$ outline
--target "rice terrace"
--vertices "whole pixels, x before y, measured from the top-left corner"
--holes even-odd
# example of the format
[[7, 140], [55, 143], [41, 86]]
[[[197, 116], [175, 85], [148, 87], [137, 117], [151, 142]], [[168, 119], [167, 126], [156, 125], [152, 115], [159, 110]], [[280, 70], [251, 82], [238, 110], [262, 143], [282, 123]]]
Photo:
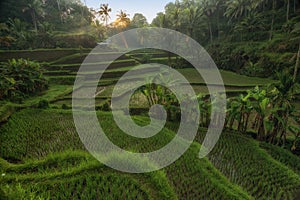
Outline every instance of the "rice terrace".
[[[145, 1], [129, 0], [125, 3], [119, 0], [97, 1], [93, 0], [5, 0], [0, 2], [0, 199], [173, 199], [217, 199], [300, 200], [300, 7], [300, 2], [296, 0], [178, 0]], [[167, 149], [178, 156], [174, 160], [168, 155], [157, 153], [158, 159], [147, 155], [165, 148], [174, 142], [177, 146]], [[97, 145], [106, 148], [105, 138], [121, 151], [97, 152]], [[86, 119], [96, 119], [96, 125], [89, 120], [76, 121], [76, 112], [82, 112]], [[92, 132], [100, 127], [106, 135], [101, 139], [95, 138]], [[166, 85], [180, 85], [183, 98]], [[188, 82], [183, 83], [168, 73], [174, 70]], [[124, 128], [132, 127], [129, 120], [137, 127], [130, 135]], [[128, 167], [124, 171], [111, 167], [116, 164]], [[213, 66], [217, 71], [217, 75], [208, 77]], [[146, 137], [149, 131], [159, 129], [156, 134]], [[193, 124], [197, 125], [193, 139], [191, 134]], [[188, 48], [197, 43], [204, 49]], [[159, 47], [165, 42], [170, 51]], [[117, 111], [113, 110], [119, 102], [122, 107]], [[134, 30], [136, 34], [133, 38], [127, 35]], [[204, 149], [208, 154], [202, 157], [200, 152]], [[132, 93], [126, 106], [126, 95]], [[216, 80], [218, 74], [222, 80], [222, 84]], [[145, 48], [131, 48], [133, 44]], [[198, 109], [191, 109], [193, 101]], [[213, 130], [221, 130], [220, 137]], [[135, 88], [132, 84], [145, 83]], [[157, 35], [150, 34], [151, 30], [156, 30]], [[203, 67], [200, 74], [197, 65]], [[162, 126], [155, 123], [164, 120]], [[212, 93], [221, 88], [225, 91]], [[190, 87], [195, 95], [188, 93]], [[116, 119], [123, 122], [122, 128]], [[145, 155], [137, 158], [131, 155]], [[158, 64], [162, 70], [157, 72]], [[184, 135], [178, 137], [180, 130]], [[168, 34], [172, 36], [168, 41]]]

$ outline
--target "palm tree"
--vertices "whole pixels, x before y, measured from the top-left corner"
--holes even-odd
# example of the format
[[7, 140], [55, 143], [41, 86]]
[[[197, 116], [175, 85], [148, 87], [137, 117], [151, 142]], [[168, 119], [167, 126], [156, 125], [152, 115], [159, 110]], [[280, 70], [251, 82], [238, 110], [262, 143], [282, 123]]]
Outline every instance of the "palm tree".
[[251, 10], [251, 6], [249, 1], [247, 0], [231, 0], [233, 1], [228, 1], [226, 2], [226, 6], [227, 8], [225, 13], [224, 14], [225, 16], [230, 18], [231, 19], [238, 19], [239, 22], [240, 20], [240, 18], [247, 15]]
[[202, 14], [200, 7], [196, 6], [198, 5], [192, 5], [194, 6], [189, 6], [189, 7], [185, 9], [185, 12], [188, 17], [188, 22], [187, 20], [188, 26], [188, 34], [192, 39], [193, 37], [194, 29], [198, 21]]
[[287, 23], [289, 20], [290, 6], [290, 0], [286, 0], [286, 7], [287, 5], [286, 10], [287, 8], [286, 13], [286, 19]]
[[112, 12], [112, 9], [108, 7], [108, 4], [101, 4], [100, 7], [100, 9], [98, 13], [101, 18], [105, 23], [106, 27], [108, 26], [108, 21], [110, 17], [109, 13]]
[[62, 15], [61, 11], [61, 7], [60, 2], [62, 0], [56, 0], [57, 5], [60, 17], [61, 24], [63, 21]]
[[38, 17], [43, 16], [44, 10], [43, 12], [42, 6], [42, 2], [39, 0], [27, 0], [26, 6], [23, 10], [23, 12], [29, 11], [30, 15], [31, 15], [32, 21], [34, 28], [34, 29], [37, 34], [38, 28]]
[[213, 19], [211, 19], [213, 15], [217, 8], [216, 2], [212, 2], [211, 0], [206, 0], [202, 2], [203, 6], [202, 8], [203, 10], [202, 9], [203, 14], [207, 17], [207, 22], [209, 31], [210, 39], [211, 43], [213, 40], [212, 24], [211, 20]]
[[10, 31], [8, 25], [4, 23], [0, 23], [0, 45], [3, 46], [1, 45], [8, 47], [12, 44], [11, 43], [15, 41], [16, 39], [9, 34]]
[[277, 72], [277, 77], [279, 81], [279, 82], [272, 84], [271, 87], [272, 88], [271, 93], [273, 97], [272, 101], [277, 105], [278, 109], [276, 113], [277, 120], [274, 121], [275, 127], [272, 136], [275, 137], [276, 134], [280, 133], [280, 138], [284, 145], [285, 143], [288, 126], [288, 121], [293, 110], [293, 107], [292, 102], [295, 98], [296, 90], [297, 92], [298, 83], [294, 81], [288, 70], [287, 70], [282, 73]]
[[130, 23], [130, 21], [129, 14], [126, 13], [122, 10], [121, 9], [117, 15], [117, 18], [114, 23], [115, 26], [120, 28], [122, 29], [127, 27]]
[[156, 27], [167, 28], [169, 23], [169, 21], [167, 19], [166, 14], [165, 14], [161, 12], [157, 13], [157, 15], [153, 20], [151, 24], [151, 25]]
[[174, 7], [171, 13], [170, 12], [171, 16], [171, 20], [173, 23], [172, 25], [175, 30], [178, 31], [181, 24], [180, 13], [181, 15], [181, 7], [179, 2], [177, 0], [174, 5]]
[[20, 40], [25, 39], [26, 31], [27, 24], [19, 19], [13, 19], [9, 18], [8, 22], [7, 22], [10, 28], [10, 30], [14, 36], [15, 36]]
[[105, 29], [104, 25], [99, 22], [99, 20], [95, 20], [93, 24], [92, 22], [92, 27], [94, 28], [97, 33], [98, 37], [98, 39], [103, 40], [103, 39], [105, 36]]
[[254, 13], [252, 13], [250, 14], [244, 18], [240, 22], [236, 24], [234, 28], [234, 32], [240, 35], [242, 41], [243, 33], [246, 32], [253, 32], [256, 30], [263, 30], [265, 29], [265, 25], [260, 14]]
[[[114, 23], [114, 26], [120, 29], [121, 32], [122, 30], [122, 29], [126, 28], [130, 23], [130, 21], [129, 14], [126, 13], [122, 10], [121, 9], [117, 15], [117, 18]], [[128, 45], [126, 40], [122, 32], [121, 35], [123, 41], [126, 48], [128, 48]]]

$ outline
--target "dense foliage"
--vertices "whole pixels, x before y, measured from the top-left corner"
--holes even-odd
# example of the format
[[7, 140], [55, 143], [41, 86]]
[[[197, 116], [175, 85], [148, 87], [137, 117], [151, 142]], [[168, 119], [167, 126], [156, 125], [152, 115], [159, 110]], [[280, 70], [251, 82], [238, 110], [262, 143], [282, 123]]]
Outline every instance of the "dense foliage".
[[21, 100], [30, 95], [32, 95], [42, 91], [47, 88], [47, 82], [43, 75], [42, 70], [39, 63], [23, 59], [12, 59], [7, 62], [0, 65], [0, 100], [7, 99], [15, 101]]
[[299, 51], [298, 49], [299, 39], [295, 39], [299, 33], [299, 29], [297, 23], [300, 22], [299, 9], [300, 5], [298, 1], [285, 0], [256, 0], [252, 1], [244, 0], [199, 0], [195, 1], [191, 0], [176, 0], [175, 3], [170, 3], [165, 6], [165, 11], [157, 14], [157, 16], [152, 22], [152, 26], [162, 27], [174, 29], [186, 34], [198, 41], [201, 45], [206, 46], [219, 68], [225, 69], [252, 76], [258, 76], [265, 77], [274, 76], [276, 71], [288, 68], [299, 66]]
[[[293, 0], [176, 0], [166, 5], [164, 12], [158, 13], [155, 19], [150, 24], [142, 13], [136, 13], [132, 17], [123, 10], [118, 11], [115, 22], [110, 22], [112, 9], [109, 4], [99, 4], [99, 8], [90, 9], [81, 0], [6, 0], [0, 2], [0, 86], [0, 199], [142, 199], [281, 199], [288, 200], [297, 198], [300, 186], [300, 167], [299, 163], [300, 146], [299, 77], [300, 53], [300, 1]], [[216, 102], [214, 96], [219, 94], [209, 95], [204, 78], [183, 59], [170, 53], [151, 49], [127, 53], [111, 64], [102, 76], [95, 94], [95, 110], [100, 124], [109, 139], [116, 145], [125, 150], [133, 152], [152, 152], [161, 148], [170, 142], [174, 137], [181, 119], [180, 103], [174, 94], [168, 88], [154, 84], [154, 80], [134, 69], [136, 73], [127, 80], [146, 80], [146, 84], [135, 91], [130, 101], [130, 112], [134, 121], [143, 127], [149, 123], [149, 107], [158, 104], [163, 105], [168, 115], [166, 126], [155, 136], [143, 140], [126, 134], [116, 125], [111, 112], [111, 98], [114, 87], [122, 75], [132, 69], [138, 64], [159, 63], [171, 66], [185, 76], [197, 94], [197, 99], [200, 110], [199, 130], [195, 140], [185, 154], [169, 166], [157, 172], [142, 174], [126, 174], [112, 170], [98, 162], [87, 153], [76, 131], [71, 110], [73, 85], [79, 68], [90, 51], [98, 42], [105, 41], [109, 36], [131, 28], [142, 28], [150, 26], [168, 28], [184, 33], [196, 40], [207, 49], [219, 68], [225, 85], [227, 100], [226, 118], [224, 130], [217, 144], [207, 158], [199, 159], [199, 151], [213, 115], [218, 119], [218, 112], [212, 114], [212, 107]], [[103, 63], [87, 63], [91, 65], [102, 65], [117, 53], [112, 52], [103, 55]], [[158, 77], [167, 83], [177, 81], [164, 77], [163, 73]], [[42, 70], [40, 64], [27, 59], [48, 63]], [[125, 158], [114, 155], [108, 159], [119, 159], [123, 163]], [[123, 38], [124, 46], [128, 47], [127, 40]], [[191, 119], [195, 113], [189, 109]], [[26, 98], [36, 94], [40, 94], [31, 98]]]

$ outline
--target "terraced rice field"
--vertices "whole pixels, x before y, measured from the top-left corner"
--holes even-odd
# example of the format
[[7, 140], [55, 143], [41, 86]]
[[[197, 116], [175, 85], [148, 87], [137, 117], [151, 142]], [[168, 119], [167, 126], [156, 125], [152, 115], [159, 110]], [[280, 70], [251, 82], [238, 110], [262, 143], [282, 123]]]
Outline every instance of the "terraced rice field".
[[[265, 148], [261, 148], [259, 143], [251, 139], [236, 133], [224, 133], [214, 150], [208, 158], [202, 159], [198, 158], [201, 141], [205, 134], [205, 129], [200, 130], [196, 140], [182, 157], [165, 169], [157, 172], [143, 175], [136, 175], [122, 174], [104, 166], [86, 154], [83, 146], [77, 134], [73, 123], [71, 111], [55, 110], [25, 109], [13, 115], [9, 122], [0, 129], [1, 133], [0, 138], [1, 143], [0, 150], [1, 157], [17, 164], [10, 164], [1, 160], [2, 169], [1, 173], [6, 175], [2, 177], [1, 186], [7, 191], [15, 191], [18, 186], [20, 191], [30, 189], [35, 195], [40, 196], [54, 195], [54, 198], [65, 197], [80, 197], [93, 198], [100, 194], [113, 199], [126, 197], [130, 198], [151, 199], [161, 198], [166, 199], [287, 199], [292, 199], [300, 186], [299, 166], [294, 166], [290, 163], [275, 157]], [[140, 140], [127, 135], [120, 130], [114, 123], [112, 116], [108, 113], [98, 112], [99, 121], [110, 140], [122, 148], [136, 152], [148, 152], [162, 147], [172, 140], [176, 126], [168, 126], [157, 135], [151, 138]], [[136, 122], [141, 125], [147, 124], [147, 118], [135, 117]], [[298, 158], [289, 153], [285, 152], [294, 163]], [[155, 181], [159, 181], [162, 187], [157, 188]], [[130, 188], [129, 192], [121, 188]], [[50, 192], [56, 190], [56, 195]], [[26, 185], [30, 182], [35, 184]], [[107, 184], [113, 182], [112, 186]]]
[[[168, 167], [155, 172], [143, 174], [132, 174], [122, 173], [105, 166], [96, 160], [87, 152], [78, 135], [75, 128], [71, 109], [73, 85], [77, 71], [88, 51], [78, 52], [78, 50], [58, 50], [47, 59], [48, 51], [41, 53], [39, 59], [46, 62], [45, 72], [50, 82], [50, 86], [48, 90], [37, 97], [33, 97], [19, 103], [0, 102], [0, 119], [4, 119], [0, 127], [0, 199], [36, 199], [40, 198], [45, 199], [224, 199], [228, 200], [239, 199], [276, 199], [291, 200], [297, 198], [297, 194], [300, 190], [300, 159], [289, 152], [278, 147], [256, 141], [246, 136], [233, 132], [225, 131], [214, 149], [207, 158], [201, 159], [198, 156], [202, 141], [206, 133], [206, 129], [199, 129], [196, 139], [182, 157]], [[157, 150], [169, 143], [175, 136], [178, 124], [168, 122], [165, 128], [152, 138], [140, 139], [125, 134], [115, 123], [111, 113], [100, 111], [96, 111], [99, 122], [109, 139], [121, 148], [133, 152], [149, 152]], [[96, 110], [101, 109], [103, 105], [108, 104], [114, 87], [119, 78], [138, 64], [130, 54], [121, 57], [105, 72], [105, 76], [99, 82], [96, 97]], [[225, 71], [220, 71], [228, 94], [243, 92], [257, 85], [264, 85], [274, 82], [268, 79], [252, 78]], [[186, 68], [177, 70], [184, 75], [192, 85], [196, 93], [208, 93], [202, 77], [193, 68]], [[131, 106], [138, 109], [148, 107], [146, 100], [141, 94], [137, 93], [132, 97]], [[132, 117], [136, 123], [142, 126], [149, 124], [149, 118], [136, 115]], [[51, 106], [46, 109], [37, 109], [37, 104], [42, 100], [48, 100]], [[18, 52], [23, 57], [33, 57], [37, 52]], [[165, 55], [157, 54], [151, 60], [166, 60]], [[145, 79], [143, 75], [134, 78]]]

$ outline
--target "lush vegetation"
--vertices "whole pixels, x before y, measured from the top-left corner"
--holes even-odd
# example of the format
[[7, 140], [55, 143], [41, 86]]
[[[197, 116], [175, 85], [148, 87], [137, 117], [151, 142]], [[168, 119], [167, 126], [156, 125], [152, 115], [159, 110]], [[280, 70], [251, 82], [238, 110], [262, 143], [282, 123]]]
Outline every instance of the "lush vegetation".
[[15, 60], [17, 59], [12, 59], [5, 63], [1, 64], [0, 71], [0, 76], [1, 80], [0, 85], [0, 100], [9, 99], [14, 101], [23, 100], [26, 96], [30, 95], [35, 94], [47, 88], [47, 82], [42, 73], [42, 69], [40, 67], [39, 63], [34, 62], [27, 60], [21, 59]]
[[[114, 184], [130, 185], [138, 184], [132, 188], [137, 191], [132, 195], [144, 194], [142, 185], [152, 181], [151, 187], [145, 187], [147, 191], [156, 186], [151, 179], [152, 175], [138, 178], [134, 175], [119, 174], [103, 166], [88, 155], [76, 151], [71, 153], [70, 150], [85, 150], [77, 134], [73, 123], [71, 111], [53, 110], [41, 110], [27, 109], [13, 115], [12, 119], [1, 128], [1, 156], [11, 162], [24, 164], [12, 164], [2, 161], [4, 175], [2, 179], [3, 188], [10, 194], [16, 187], [18, 192], [27, 191], [29, 187], [33, 187], [29, 191], [33, 191], [36, 196], [52, 195], [52, 188], [59, 193], [55, 195], [68, 197], [81, 194], [80, 190], [87, 191], [86, 195], [97, 195], [87, 189], [94, 184], [99, 184], [99, 194], [113, 195], [117, 198], [129, 193], [123, 190], [113, 190], [114, 187], [108, 187], [106, 181], [115, 180]], [[161, 195], [175, 195], [179, 198], [212, 199], [218, 198], [235, 199], [268, 199], [268, 197], [287, 199], [292, 199], [299, 186], [299, 166], [291, 164], [299, 159], [290, 153], [280, 150], [276, 150], [287, 155], [275, 158], [267, 151], [259, 147], [259, 142], [236, 133], [224, 133], [215, 149], [208, 159], [197, 159], [200, 145], [195, 142], [183, 157], [165, 169], [166, 176], [159, 173], [161, 177], [167, 177], [168, 181], [164, 183], [165, 178], [159, 178], [161, 190], [155, 191]], [[138, 139], [124, 135], [114, 123], [111, 114], [98, 113], [104, 130], [110, 130], [107, 135], [116, 144], [125, 149], [137, 152], [158, 149], [168, 143], [173, 137], [175, 133], [166, 128], [156, 136], [145, 141], [137, 143]], [[205, 134], [205, 129], [199, 131], [196, 141], [201, 142]], [[147, 118], [135, 117], [138, 123], [143, 124], [147, 123]], [[168, 124], [169, 128], [176, 131], [176, 125]], [[71, 193], [73, 187], [78, 187], [78, 193]], [[17, 180], [13, 185], [5, 186], [13, 180]], [[41, 184], [27, 185], [26, 183], [33, 182]], [[221, 171], [231, 182], [231, 183], [220, 173]], [[32, 161], [36, 158], [43, 159], [39, 161]], [[150, 197], [155, 198], [154, 194], [150, 192]], [[21, 180], [18, 174], [24, 174]], [[133, 178], [138, 181], [130, 182]], [[17, 148], [8, 148], [10, 145]], [[69, 189], [65, 191], [66, 184]], [[66, 151], [70, 153], [58, 153]], [[142, 199], [148, 197], [142, 195]], [[104, 174], [99, 177], [99, 173]], [[82, 185], [83, 181], [87, 183]]]
[[[116, 20], [111, 21], [112, 9], [109, 4], [100, 2], [98, 8], [88, 8], [85, 3], [78, 0], [11, 0], [0, 2], [0, 187], [0, 199], [244, 199], [277, 199], [290, 200], [299, 198], [300, 186], [300, 90], [299, 84], [300, 44], [300, 3], [294, 0], [177, 0], [167, 4], [163, 12], [158, 14], [150, 23], [142, 13], [137, 13], [131, 16], [124, 9], [117, 12]], [[120, 57], [109, 66], [98, 83], [98, 87], [95, 93], [95, 109], [100, 124], [109, 139], [120, 148], [133, 152], [151, 152], [159, 149], [168, 144], [175, 136], [181, 119], [180, 103], [172, 91], [156, 83], [145, 74], [141, 74], [135, 66], [154, 62], [169, 65], [185, 76], [195, 91], [200, 110], [199, 129], [195, 140], [185, 154], [169, 166], [156, 172], [141, 174], [129, 174], [116, 171], [100, 163], [87, 152], [76, 131], [72, 114], [72, 92], [75, 78], [86, 74], [77, 74], [79, 67], [99, 41], [108, 52], [104, 54], [94, 54], [90, 56], [101, 56], [103, 60], [97, 63], [85, 63], [86, 66], [107, 64], [108, 60], [116, 55], [117, 49], [109, 48], [109, 37], [129, 28], [162, 27], [179, 31], [193, 38], [206, 48], [218, 66], [225, 85], [227, 102], [226, 117], [223, 133], [212, 152], [205, 159], [199, 159], [199, 151], [212, 117], [212, 107], [216, 102], [214, 97], [209, 94], [204, 80], [192, 66], [178, 55], [154, 49], [147, 49], [130, 52]], [[157, 103], [163, 105], [168, 115], [165, 127], [155, 136], [145, 139], [140, 139], [126, 135], [115, 123], [111, 112], [111, 96], [116, 83], [127, 71], [135, 69], [135, 76], [129, 76], [127, 80], [146, 80], [146, 84], [136, 90], [130, 101], [130, 113], [134, 121], [141, 126], [149, 124], [149, 108]], [[159, 77], [167, 83], [176, 82], [162, 72]], [[112, 154], [111, 159], [118, 159], [122, 162], [126, 159]], [[123, 40], [126, 48], [128, 46], [126, 39]], [[226, 94], [218, 94], [222, 99]]]

